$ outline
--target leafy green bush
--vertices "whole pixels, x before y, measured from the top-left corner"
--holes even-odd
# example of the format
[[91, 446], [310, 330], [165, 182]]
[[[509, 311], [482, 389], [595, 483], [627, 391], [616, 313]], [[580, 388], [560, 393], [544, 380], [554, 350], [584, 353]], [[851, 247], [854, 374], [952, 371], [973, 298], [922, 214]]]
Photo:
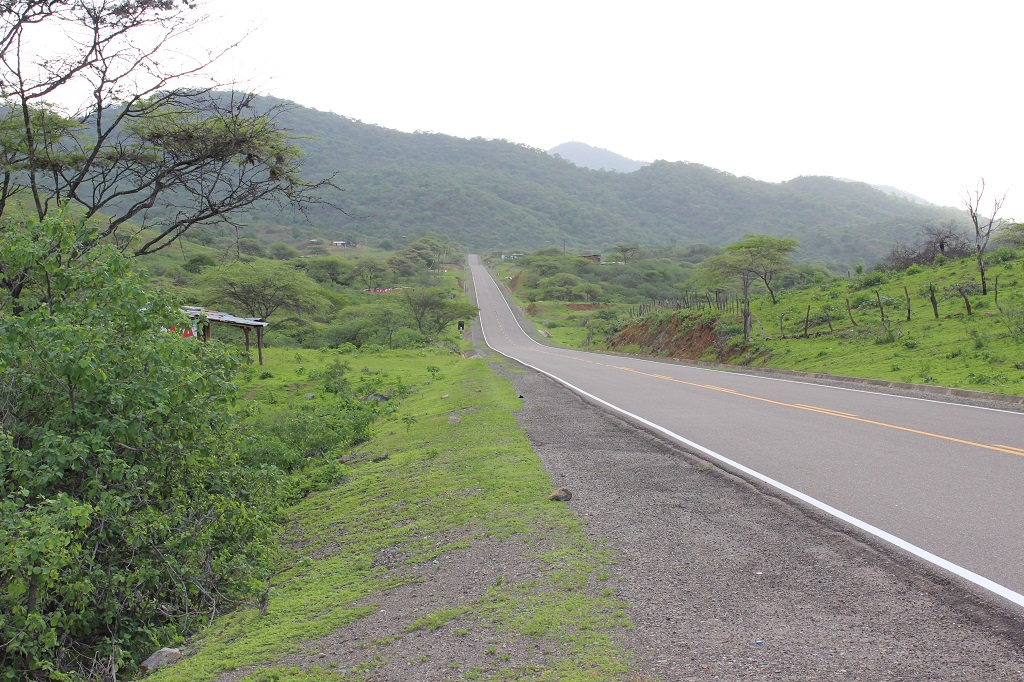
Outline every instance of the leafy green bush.
[[1017, 297], [1002, 300], [999, 306], [1000, 318], [1007, 327], [1011, 337], [1018, 342], [1024, 342], [1024, 298]]
[[8, 679], [71, 676], [112, 678], [133, 668], [132, 660], [261, 589], [275, 551], [273, 515], [276, 510], [280, 478], [274, 469], [247, 467], [231, 444], [227, 406], [235, 397], [231, 380], [240, 358], [223, 344], [203, 344], [163, 329], [188, 323], [176, 301], [148, 287], [131, 269], [129, 261], [109, 247], [88, 247], [94, 232], [80, 225], [50, 218], [42, 224], [29, 220], [0, 224], [0, 261], [8, 286], [0, 291], [0, 386], [3, 426], [0, 444], [0, 660]]
[[888, 280], [885, 272], [881, 270], [876, 270], [868, 273], [861, 274], [854, 278], [851, 284], [854, 290], [865, 289], [882, 285]]
[[985, 263], [989, 265], [1007, 263], [1014, 260], [1017, 256], [1013, 248], [1001, 247], [994, 251], [987, 253], [984, 258]]

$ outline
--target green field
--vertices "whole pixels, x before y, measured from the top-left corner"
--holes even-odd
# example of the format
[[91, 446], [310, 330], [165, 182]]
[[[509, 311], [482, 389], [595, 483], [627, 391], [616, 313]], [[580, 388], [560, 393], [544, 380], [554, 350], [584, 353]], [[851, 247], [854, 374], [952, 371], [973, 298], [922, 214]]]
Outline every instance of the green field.
[[[626, 676], [628, 655], [617, 642], [617, 634], [630, 627], [623, 604], [615, 598], [610, 553], [593, 546], [583, 534], [581, 523], [566, 506], [546, 500], [552, 484], [513, 417], [519, 403], [508, 382], [497, 377], [484, 361], [433, 349], [342, 355], [351, 368], [353, 385], [365, 378], [409, 389], [408, 397], [391, 399], [392, 412], [375, 425], [373, 438], [345, 454], [345, 480], [338, 486], [312, 494], [285, 512], [282, 545], [291, 548], [272, 584], [264, 615], [255, 604], [218, 618], [186, 648], [187, 658], [150, 678], [156, 680], [211, 680], [224, 671], [253, 665], [247, 680], [373, 679], [373, 670], [387, 662], [387, 645], [416, 631], [460, 638], [471, 634], [491, 641], [488, 664], [462, 670], [455, 660], [451, 675], [469, 679], [622, 679]], [[366, 645], [359, 664], [347, 667], [336, 662], [305, 672], [294, 666], [264, 670], [288, 655], [310, 650], [318, 638], [341, 630], [375, 611], [374, 598], [415, 579], [404, 571], [446, 555], [453, 556], [480, 541], [521, 543], [539, 570], [526, 582], [497, 579], [483, 596], [464, 606], [444, 604]], [[319, 389], [310, 376], [339, 358], [339, 352], [268, 349], [266, 366], [252, 368], [239, 386], [250, 402], [298, 400]], [[542, 665], [518, 665], [501, 657], [502, 644], [527, 639], [553, 652]], [[405, 558], [390, 569], [374, 560], [385, 553]]]
[[[863, 378], [917, 384], [928, 384], [1012, 395], [1024, 395], [1024, 337], [1020, 325], [1024, 317], [1024, 262], [1005, 249], [992, 256], [988, 271], [989, 295], [970, 294], [971, 312], [969, 316], [963, 299], [949, 288], [955, 283], [977, 281], [977, 265], [971, 258], [928, 267], [913, 266], [904, 272], [875, 271], [836, 278], [821, 277], [807, 286], [782, 290], [774, 306], [766, 294], [753, 297], [751, 343], [742, 345], [742, 317], [732, 310], [724, 312], [657, 310], [643, 317], [630, 317], [637, 304], [596, 304], [593, 310], [578, 310], [580, 306], [561, 302], [520, 302], [532, 315], [542, 333], [556, 343], [579, 349], [592, 329], [589, 348]], [[714, 344], [693, 346], [683, 336], [703, 324], [713, 326]], [[634, 339], [632, 343], [612, 343], [615, 333], [645, 323], [651, 328], [646, 338]], [[938, 315], [933, 310], [930, 294], [934, 286]], [[667, 343], [662, 332], [671, 327], [673, 333]], [[910, 301], [910, 320], [907, 311], [907, 295]]]

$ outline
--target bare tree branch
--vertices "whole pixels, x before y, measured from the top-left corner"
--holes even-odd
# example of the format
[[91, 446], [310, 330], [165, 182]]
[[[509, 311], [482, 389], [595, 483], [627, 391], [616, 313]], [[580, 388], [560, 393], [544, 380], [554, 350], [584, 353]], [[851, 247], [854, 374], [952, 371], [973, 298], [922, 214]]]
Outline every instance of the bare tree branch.
[[993, 200], [993, 209], [987, 218], [981, 213], [982, 209], [981, 205], [986, 187], [984, 178], [980, 178], [973, 191], [967, 190], [964, 202], [974, 228], [974, 242], [979, 270], [981, 279], [982, 295], [987, 295], [987, 285], [984, 258], [984, 254], [993, 232], [1002, 226], [1003, 220], [997, 218], [1005, 200], [1006, 194]]
[[[0, 218], [15, 205], [10, 199], [20, 194], [30, 195], [33, 211], [40, 220], [56, 209], [72, 206], [100, 225], [96, 241], [111, 238], [137, 255], [161, 251], [196, 225], [222, 223], [241, 226], [232, 215], [255, 204], [271, 203], [300, 210], [319, 204], [332, 205], [321, 198], [321, 190], [334, 186], [331, 178], [310, 182], [300, 177], [300, 154], [293, 137], [276, 122], [282, 104], [259, 112], [254, 95], [186, 86], [234, 45], [199, 57], [178, 55], [171, 46], [203, 21], [190, 0], [10, 0], [0, 4], [0, 89], [6, 105], [0, 108]], [[46, 54], [31, 37], [38, 30], [61, 31], [66, 41]], [[50, 98], [82, 90], [90, 94], [79, 104], [59, 109], [46, 103]]]

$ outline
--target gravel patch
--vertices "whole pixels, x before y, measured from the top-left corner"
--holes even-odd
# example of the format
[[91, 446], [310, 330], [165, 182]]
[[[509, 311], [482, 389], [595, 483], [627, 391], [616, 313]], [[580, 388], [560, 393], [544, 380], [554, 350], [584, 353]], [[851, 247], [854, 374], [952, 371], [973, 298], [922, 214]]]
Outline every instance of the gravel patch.
[[[495, 583], [516, 584], [535, 579], [540, 567], [528, 558], [543, 548], [537, 544], [526, 545], [514, 539], [503, 541], [482, 536], [468, 549], [443, 555], [423, 564], [404, 566], [385, 551], [376, 560], [382, 565], [394, 563], [392, 577], [404, 577], [410, 580], [408, 584], [353, 602], [349, 606], [375, 605], [376, 612], [335, 633], [304, 644], [303, 652], [280, 659], [273, 667], [295, 666], [307, 669], [316, 666], [370, 680], [462, 680], [463, 672], [474, 669], [490, 672], [528, 664], [542, 664], [550, 651], [541, 643], [492, 631], [486, 622], [470, 614], [458, 616], [437, 629], [421, 628], [409, 630], [418, 620], [446, 609], [458, 609], [478, 602]], [[240, 668], [220, 675], [217, 682], [237, 682], [252, 673], [254, 668]], [[461, 535], [453, 534], [451, 540], [461, 539]]]

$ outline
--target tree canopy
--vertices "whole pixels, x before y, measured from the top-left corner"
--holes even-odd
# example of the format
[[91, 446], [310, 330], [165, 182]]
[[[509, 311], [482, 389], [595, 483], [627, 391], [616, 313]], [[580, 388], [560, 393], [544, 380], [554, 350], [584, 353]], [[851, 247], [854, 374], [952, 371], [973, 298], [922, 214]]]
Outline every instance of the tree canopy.
[[305, 207], [323, 201], [319, 193], [330, 181], [310, 182], [299, 176], [301, 151], [278, 122], [279, 106], [261, 111], [254, 95], [183, 86], [188, 79], [194, 79], [217, 55], [196, 59], [178, 53], [176, 43], [202, 20], [192, 2], [173, 0], [114, 1], [110, 0], [16, 0], [4, 4], [0, 43], [0, 89], [5, 97], [0, 112], [0, 217], [14, 210], [30, 210], [39, 221], [67, 206], [99, 225], [95, 240], [115, 238], [122, 249], [138, 255], [162, 250], [198, 224], [235, 223], [238, 210], [272, 201]]
[[739, 279], [744, 305], [743, 311], [744, 323], [744, 343], [749, 342], [750, 324], [750, 288], [755, 281], [760, 280], [765, 286], [774, 305], [777, 301], [771, 282], [774, 277], [790, 267], [790, 254], [800, 246], [794, 239], [773, 237], [765, 235], [749, 234], [742, 239], [723, 248], [720, 253], [707, 259], [700, 266], [705, 280], [713, 284]]
[[312, 313], [325, 308], [329, 305], [321, 290], [309, 276], [285, 263], [265, 260], [249, 261], [235, 261], [219, 267], [206, 270], [196, 281], [208, 305], [222, 304], [240, 308], [249, 317], [267, 319], [281, 309], [297, 313]]

